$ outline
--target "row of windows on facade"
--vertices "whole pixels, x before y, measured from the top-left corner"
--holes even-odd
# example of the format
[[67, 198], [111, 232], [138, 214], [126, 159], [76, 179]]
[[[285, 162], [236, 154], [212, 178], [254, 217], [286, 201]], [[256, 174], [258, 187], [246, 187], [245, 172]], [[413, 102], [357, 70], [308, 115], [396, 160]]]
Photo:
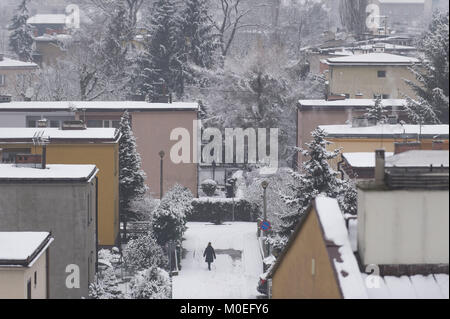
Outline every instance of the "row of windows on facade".
[[[87, 127], [94, 128], [119, 128], [120, 122], [119, 120], [87, 120], [87, 124], [86, 122]], [[49, 120], [48, 123], [49, 123], [49, 127], [54, 128], [60, 128], [65, 120]], [[39, 119], [29, 119], [27, 122], [27, 127], [38, 127], [38, 123]]]

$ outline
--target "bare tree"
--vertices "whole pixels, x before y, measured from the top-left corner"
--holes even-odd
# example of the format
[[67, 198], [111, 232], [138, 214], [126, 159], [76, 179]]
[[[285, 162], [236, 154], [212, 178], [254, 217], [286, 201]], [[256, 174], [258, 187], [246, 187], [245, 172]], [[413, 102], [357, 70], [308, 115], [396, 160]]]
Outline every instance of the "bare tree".
[[243, 9], [242, 6], [243, 0], [216, 0], [219, 1], [221, 14], [220, 21], [216, 21], [211, 18], [211, 21], [218, 33], [218, 36], [220, 40], [222, 52], [222, 56], [226, 56], [229, 52], [232, 43], [235, 37], [238, 30], [246, 27], [253, 26], [243, 22], [244, 18], [253, 10], [251, 9]]
[[366, 13], [366, 9], [368, 5], [368, 0], [340, 0], [340, 11], [341, 23], [348, 31], [353, 33], [357, 36], [362, 35], [366, 30], [366, 20], [367, 16]]

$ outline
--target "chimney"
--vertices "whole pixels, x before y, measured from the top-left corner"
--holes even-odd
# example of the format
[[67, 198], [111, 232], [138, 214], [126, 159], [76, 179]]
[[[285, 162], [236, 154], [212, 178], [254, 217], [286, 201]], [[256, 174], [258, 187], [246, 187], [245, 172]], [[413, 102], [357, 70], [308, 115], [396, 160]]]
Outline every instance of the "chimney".
[[42, 146], [42, 156], [41, 167], [42, 169], [46, 169], [46, 161], [47, 149], [47, 145], [45, 144], [43, 145]]
[[432, 150], [449, 150], [449, 144], [447, 144], [442, 140], [433, 140], [432, 145]]
[[389, 115], [388, 118], [388, 124], [393, 125], [394, 125], [398, 124], [398, 116], [396, 115]]
[[10, 95], [0, 95], [0, 103], [10, 103], [12, 98]]
[[40, 119], [42, 120], [38, 120], [37, 123], [37, 127], [42, 128], [48, 127], [48, 120], [46, 119]]
[[377, 149], [375, 152], [375, 184], [378, 186], [384, 185], [385, 167], [385, 150], [383, 149]]
[[63, 130], [85, 130], [86, 128], [86, 126], [82, 120], [75, 120], [71, 121], [64, 121], [61, 128]]
[[421, 148], [421, 143], [419, 142], [396, 142], [394, 143], [395, 149], [394, 154], [397, 154], [402, 153], [407, 151], [416, 150], [420, 150]]
[[367, 118], [368, 117], [363, 116], [359, 116], [357, 117], [353, 117], [352, 120], [352, 127], [356, 128], [359, 127], [367, 127], [369, 126], [369, 122]]
[[16, 166], [21, 167], [25, 167], [40, 168], [42, 165], [42, 156], [39, 154], [16, 154], [15, 157], [15, 162]]
[[346, 100], [346, 96], [344, 94], [336, 95], [335, 95], [331, 94], [333, 95], [328, 95], [327, 97], [327, 101], [335, 101]]

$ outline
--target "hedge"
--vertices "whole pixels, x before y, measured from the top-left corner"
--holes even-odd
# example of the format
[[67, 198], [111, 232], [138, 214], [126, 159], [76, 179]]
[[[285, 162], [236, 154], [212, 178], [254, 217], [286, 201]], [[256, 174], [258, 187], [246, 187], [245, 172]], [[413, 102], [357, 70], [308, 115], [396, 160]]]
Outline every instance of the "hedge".
[[188, 221], [195, 222], [209, 222], [220, 223], [226, 221], [233, 221], [233, 204], [234, 206], [234, 221], [255, 222], [260, 214], [259, 208], [244, 199], [220, 198], [195, 198], [192, 202], [192, 213], [187, 216]]

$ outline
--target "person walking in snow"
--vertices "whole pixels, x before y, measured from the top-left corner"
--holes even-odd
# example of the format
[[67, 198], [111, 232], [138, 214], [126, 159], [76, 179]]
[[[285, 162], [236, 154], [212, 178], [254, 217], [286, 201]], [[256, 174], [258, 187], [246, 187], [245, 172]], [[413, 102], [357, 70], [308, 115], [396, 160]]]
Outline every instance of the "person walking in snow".
[[210, 242], [204, 252], [203, 257], [206, 257], [205, 260], [206, 263], [208, 263], [208, 268], [210, 272], [211, 270], [211, 263], [213, 263], [216, 258], [216, 256], [215, 251]]

